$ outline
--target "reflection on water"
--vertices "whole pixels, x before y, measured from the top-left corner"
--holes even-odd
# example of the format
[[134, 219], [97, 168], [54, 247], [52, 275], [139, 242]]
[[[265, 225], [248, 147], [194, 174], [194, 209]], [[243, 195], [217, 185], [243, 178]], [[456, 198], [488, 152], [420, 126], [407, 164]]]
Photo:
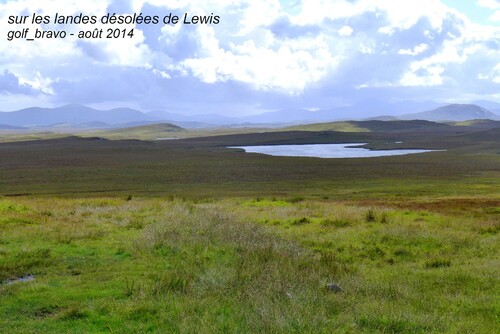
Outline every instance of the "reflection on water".
[[344, 144], [317, 144], [295, 145], [276, 145], [254, 146], [232, 146], [227, 148], [238, 148], [243, 149], [248, 153], [258, 153], [275, 156], [315, 157], [324, 158], [354, 158], [377, 157], [403, 155], [430, 152], [432, 152], [436, 150], [413, 149], [376, 150], [371, 150], [360, 147], [351, 147], [364, 145], [367, 143], [346, 143]]

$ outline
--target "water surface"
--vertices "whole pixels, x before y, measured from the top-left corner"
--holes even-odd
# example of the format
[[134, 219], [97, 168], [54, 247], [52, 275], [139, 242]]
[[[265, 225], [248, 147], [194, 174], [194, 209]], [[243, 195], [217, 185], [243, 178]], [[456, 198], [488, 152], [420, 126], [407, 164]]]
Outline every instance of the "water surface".
[[357, 158], [378, 157], [402, 155], [430, 152], [436, 151], [437, 150], [414, 149], [372, 150], [356, 146], [366, 145], [366, 143], [345, 143], [343, 144], [316, 144], [294, 145], [275, 145], [253, 146], [232, 146], [228, 148], [236, 148], [243, 149], [248, 153], [259, 153], [274, 156], [309, 157], [330, 158]]

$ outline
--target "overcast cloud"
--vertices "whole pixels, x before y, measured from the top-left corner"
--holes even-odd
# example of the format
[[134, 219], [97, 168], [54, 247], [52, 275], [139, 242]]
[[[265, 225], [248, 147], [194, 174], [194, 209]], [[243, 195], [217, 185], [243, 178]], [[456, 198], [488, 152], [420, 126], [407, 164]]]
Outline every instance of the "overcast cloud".
[[[463, 102], [484, 99], [500, 102], [500, 0], [471, 0], [471, 5], [486, 12], [482, 20], [470, 16], [462, 7], [449, 7], [450, 1], [428, 0], [411, 1], [391, 0], [305, 0], [301, 1], [245, 0], [194, 0], [190, 1], [164, 0], [110, 0], [66, 1], [19, 0], [15, 1], [0, 1], [0, 28], [3, 40], [0, 44], [0, 98], [3, 102], [2, 111], [35, 105], [54, 106], [70, 103], [80, 103], [97, 107], [129, 106], [143, 110], [165, 109], [186, 113], [219, 113], [229, 115], [243, 115], [285, 107], [328, 108], [350, 104], [369, 98], [378, 98], [392, 103], [401, 100]], [[122, 14], [140, 13], [163, 16], [171, 12], [180, 16], [186, 12], [193, 15], [212, 14], [221, 16], [219, 25], [148, 25], [128, 26], [135, 29], [135, 37], [115, 40], [79, 40], [75, 38], [29, 42], [23, 40], [7, 41], [7, 31], [23, 28], [7, 24], [8, 16], [33, 13], [45, 15], [82, 13], [101, 16], [108, 12]], [[87, 28], [81, 25], [64, 28], [74, 32]]]

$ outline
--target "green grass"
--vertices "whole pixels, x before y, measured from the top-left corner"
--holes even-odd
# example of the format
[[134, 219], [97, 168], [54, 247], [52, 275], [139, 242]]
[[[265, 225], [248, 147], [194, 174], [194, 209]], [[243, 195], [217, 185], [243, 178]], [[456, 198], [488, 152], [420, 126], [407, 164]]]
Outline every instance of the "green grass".
[[153, 140], [159, 138], [180, 138], [184, 137], [187, 131], [185, 129], [169, 123], [162, 123], [158, 124], [149, 125], [115, 129], [113, 130], [109, 130], [91, 131], [84, 134], [84, 136], [95, 136], [104, 137], [108, 139], [125, 139], [123, 138], [146, 139]]
[[[231, 199], [200, 202], [175, 199], [135, 198], [129, 201], [113, 197], [91, 199], [21, 198], [10, 201], [30, 211], [3, 211], [2, 218], [30, 219], [32, 224], [17, 223], [0, 224], [0, 281], [33, 274], [35, 281], [0, 285], [0, 327], [7, 333], [43, 332], [200, 332], [383, 332], [387, 333], [462, 332], [492, 333], [498, 325], [498, 232], [484, 233], [482, 229], [498, 225], [498, 214], [481, 207], [479, 213], [458, 216], [433, 211], [347, 204], [329, 200], [305, 200], [289, 205], [276, 205], [272, 203], [289, 203], [284, 199], [260, 199], [261, 205], [243, 205], [248, 199]], [[344, 291], [339, 293], [328, 291], [326, 285], [333, 282], [340, 285]], [[375, 218], [367, 220], [366, 215], [370, 210]], [[386, 222], [379, 221], [385, 214]]]
[[15, 204], [9, 201], [1, 200], [0, 201], [0, 213], [9, 212], [26, 212], [30, 210], [26, 207], [22, 205]]
[[[444, 126], [424, 133], [418, 131], [349, 133], [300, 131], [204, 137], [165, 142], [105, 141], [75, 137], [45, 141], [0, 144], [0, 212], [0, 333], [83, 333], [104, 332], [129, 333], [239, 332], [286, 333], [494, 333], [499, 326], [499, 301], [500, 161], [497, 130]], [[448, 151], [420, 155], [365, 159], [327, 159], [272, 157], [223, 148], [236, 145], [366, 141], [375, 150], [399, 145], [408, 148], [440, 148]], [[329, 291], [328, 284], [339, 284], [343, 292]], [[18, 282], [30, 274], [35, 280]]]
[[287, 130], [310, 131], [328, 131], [351, 132], [369, 132], [370, 130], [369, 128], [363, 127], [353, 122], [331, 122], [329, 123], [321, 123], [317, 124], [305, 125], [294, 126], [286, 128]]

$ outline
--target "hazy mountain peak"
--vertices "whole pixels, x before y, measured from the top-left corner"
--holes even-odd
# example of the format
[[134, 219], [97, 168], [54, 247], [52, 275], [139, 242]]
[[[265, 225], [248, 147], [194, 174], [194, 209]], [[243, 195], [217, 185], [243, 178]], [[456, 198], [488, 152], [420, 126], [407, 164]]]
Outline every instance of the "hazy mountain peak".
[[11, 112], [6, 112], [0, 113], [0, 123], [8, 125], [19, 126], [46, 126], [59, 123], [76, 124], [94, 122], [101, 122], [109, 124], [118, 124], [130, 122], [145, 121], [153, 120], [149, 116], [139, 111], [128, 108], [120, 108], [108, 110], [98, 110], [79, 104], [69, 104], [54, 108], [45, 108], [33, 107]]
[[499, 116], [486, 109], [474, 104], [450, 104], [432, 110], [419, 113], [409, 114], [404, 115], [400, 118], [407, 119], [422, 119], [434, 121], [463, 121], [477, 119], [497, 119]]

